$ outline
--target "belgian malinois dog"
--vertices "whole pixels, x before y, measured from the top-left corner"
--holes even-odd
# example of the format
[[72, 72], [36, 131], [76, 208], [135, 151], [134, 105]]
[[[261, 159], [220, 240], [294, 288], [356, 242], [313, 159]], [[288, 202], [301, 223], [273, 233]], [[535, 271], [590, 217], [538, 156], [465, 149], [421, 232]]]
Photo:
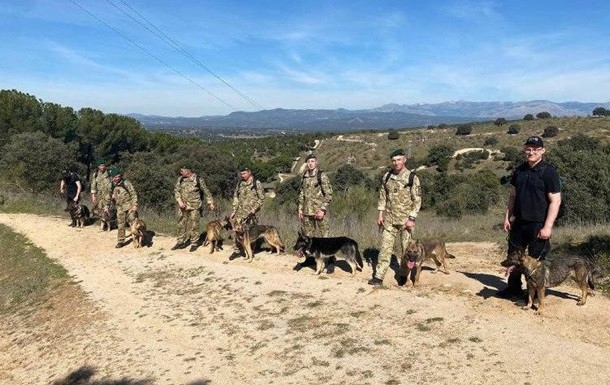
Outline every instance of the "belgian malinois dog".
[[[518, 265], [522, 267], [527, 282], [528, 296], [528, 304], [522, 308], [525, 310], [529, 309], [533, 306], [535, 294], [538, 298], [538, 306], [535, 314], [541, 315], [545, 297], [545, 288], [558, 286], [562, 283], [574, 272], [573, 278], [581, 290], [581, 296], [577, 303], [578, 306], [585, 305], [589, 293], [589, 289], [595, 289], [594, 279], [603, 277], [604, 273], [602, 269], [594, 263], [591, 259], [584, 257], [571, 255], [558, 257], [551, 260], [546, 260], [542, 261], [530, 256], [525, 251], [521, 250], [516, 252], [518, 253]], [[502, 266], [508, 266], [515, 265], [515, 260], [514, 256], [510, 256], [506, 260], [502, 262]]]
[[456, 257], [448, 253], [445, 244], [445, 242], [439, 239], [423, 239], [425, 240], [410, 241], [405, 251], [401, 261], [401, 264], [407, 278], [414, 267], [416, 270], [415, 277], [413, 283], [414, 286], [418, 285], [423, 263], [428, 259], [432, 259], [436, 265], [436, 270], [432, 273], [435, 273], [439, 271], [442, 264], [444, 274], [449, 274], [446, 259]]
[[100, 221], [100, 231], [111, 231], [114, 223], [114, 227], [116, 227], [116, 210], [112, 208], [101, 209], [100, 205], [96, 205], [92, 210], [92, 214], [97, 217]]
[[236, 244], [240, 245], [243, 248], [246, 260], [252, 261], [253, 257], [252, 243], [261, 238], [262, 238], [274, 248], [278, 254], [284, 251], [284, 245], [281, 239], [278, 231], [275, 227], [267, 225], [247, 225], [243, 223], [234, 225], [235, 238]]
[[299, 232], [297, 240], [295, 244], [294, 249], [299, 257], [308, 254], [312, 254], [316, 262], [316, 269], [315, 274], [321, 273], [327, 259], [336, 254], [340, 251], [346, 261], [349, 265], [353, 276], [358, 268], [362, 271], [363, 265], [363, 261], [359, 251], [357, 242], [347, 237], [331, 237], [327, 238], [317, 237], [309, 237]]
[[143, 246], [147, 232], [146, 224], [142, 219], [137, 218], [131, 223], [130, 228], [132, 237], [132, 241], [134, 248], [139, 248]]
[[222, 219], [210, 221], [206, 227], [206, 238], [204, 242], [203, 246], [211, 245], [210, 253], [211, 255], [214, 251], [218, 251], [222, 250], [222, 244], [223, 240], [222, 233], [222, 229], [229, 230], [232, 228], [231, 223], [227, 218]]

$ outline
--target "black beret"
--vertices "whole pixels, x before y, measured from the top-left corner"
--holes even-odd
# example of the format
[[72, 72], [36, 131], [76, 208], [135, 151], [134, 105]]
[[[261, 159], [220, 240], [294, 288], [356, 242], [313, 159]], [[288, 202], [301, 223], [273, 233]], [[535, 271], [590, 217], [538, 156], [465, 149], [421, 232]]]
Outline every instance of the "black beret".
[[404, 150], [402, 149], [396, 149], [390, 154], [390, 158], [392, 158], [396, 156], [405, 156]]
[[307, 161], [311, 159], [316, 159], [316, 158], [315, 154], [311, 153], [305, 158], [305, 161]]

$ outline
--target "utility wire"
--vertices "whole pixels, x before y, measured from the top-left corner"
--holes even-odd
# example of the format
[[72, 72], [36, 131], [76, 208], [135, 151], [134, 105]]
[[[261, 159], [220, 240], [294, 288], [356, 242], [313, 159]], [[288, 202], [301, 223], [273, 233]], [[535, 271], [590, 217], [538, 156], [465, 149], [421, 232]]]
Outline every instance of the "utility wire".
[[[128, 8], [148, 24], [149, 26], [145, 25], [139, 20], [134, 17], [128, 12], [118, 6], [113, 2], [109, 0], [105, 1], [111, 5], [134, 21], [178, 52], [182, 54], [209, 73], [215, 77], [237, 94], [259, 110], [263, 110], [264, 108], [251, 98], [244, 94], [213, 71], [184, 48], [174, 39], [173, 39], [156, 26], [148, 19], [145, 17], [137, 10], [125, 1], [120, 0], [122, 4]], [[150, 27], [154, 29], [153, 31]]]
[[174, 72], [188, 81], [214, 98], [230, 108], [234, 111], [237, 109], [224, 100], [214, 94], [181, 72], [164, 61], [163, 60], [135, 42], [112, 26], [73, 0], [67, 0], [107, 27], [112, 30], [133, 45], [151, 57], [155, 59], [165, 66], [172, 70]]

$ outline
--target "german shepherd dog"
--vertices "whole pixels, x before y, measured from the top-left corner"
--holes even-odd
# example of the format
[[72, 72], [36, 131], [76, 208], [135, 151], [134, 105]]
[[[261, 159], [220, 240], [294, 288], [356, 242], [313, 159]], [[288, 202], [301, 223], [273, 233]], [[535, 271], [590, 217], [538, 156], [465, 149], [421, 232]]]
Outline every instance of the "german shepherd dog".
[[214, 251], [218, 251], [222, 250], [222, 246], [223, 238], [221, 233], [222, 229], [229, 230], [232, 228], [231, 223], [227, 217], [223, 219], [210, 221], [206, 227], [206, 238], [204, 242], [203, 246], [211, 245], [210, 254], [214, 253]]
[[524, 250], [518, 250], [509, 255], [506, 260], [501, 262], [501, 265], [505, 267], [516, 266], [521, 266], [527, 282], [528, 296], [528, 303], [522, 308], [526, 310], [530, 309], [533, 305], [535, 294], [538, 298], [538, 306], [535, 314], [540, 315], [542, 312], [545, 296], [545, 288], [558, 286], [563, 282], [574, 272], [573, 278], [581, 290], [581, 296], [577, 303], [578, 306], [585, 305], [588, 294], [590, 289], [595, 290], [594, 279], [603, 277], [604, 273], [600, 267], [594, 264], [594, 262], [589, 258], [571, 255], [558, 257], [551, 260], [545, 260], [541, 261], [528, 255]]
[[114, 223], [116, 226], [116, 211], [110, 207], [106, 210], [100, 207], [100, 205], [96, 205], [92, 210], [92, 214], [96, 216], [100, 221], [100, 227], [101, 231], [111, 231]]
[[300, 257], [306, 254], [312, 254], [316, 262], [316, 269], [315, 274], [321, 273], [327, 259], [341, 251], [342, 255], [350, 267], [352, 276], [354, 276], [357, 268], [362, 271], [363, 265], [363, 261], [359, 251], [357, 242], [347, 237], [331, 237], [327, 238], [317, 237], [309, 237], [299, 232], [298, 237], [293, 249], [296, 251], [298, 256]]
[[412, 270], [416, 268], [415, 277], [413, 283], [414, 286], [418, 285], [423, 263], [428, 259], [432, 259], [436, 265], [436, 269], [433, 273], [439, 272], [441, 265], [443, 266], [443, 273], [449, 274], [446, 259], [456, 257], [448, 253], [445, 244], [445, 242], [439, 239], [423, 239], [425, 240], [410, 241], [403, 255], [401, 263], [407, 277]]
[[70, 206], [68, 210], [73, 220], [75, 221], [76, 227], [80, 227], [87, 226], [89, 223], [91, 215], [88, 207], [79, 203], [75, 203]]
[[244, 251], [246, 260], [252, 261], [253, 257], [252, 243], [262, 238], [276, 250], [277, 254], [284, 251], [284, 246], [278, 231], [275, 227], [267, 225], [247, 225], [243, 223], [234, 225], [235, 238], [236, 244], [241, 245]]
[[132, 237], [132, 241], [134, 248], [138, 248], [142, 247], [145, 241], [147, 230], [145, 222], [141, 218], [136, 218], [130, 225], [130, 229]]

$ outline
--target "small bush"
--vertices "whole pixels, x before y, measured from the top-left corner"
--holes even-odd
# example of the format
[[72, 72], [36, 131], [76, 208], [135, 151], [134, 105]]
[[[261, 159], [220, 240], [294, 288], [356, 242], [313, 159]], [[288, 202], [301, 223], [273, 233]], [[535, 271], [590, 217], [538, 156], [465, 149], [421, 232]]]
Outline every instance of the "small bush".
[[493, 146], [497, 144], [498, 143], [498, 139], [495, 137], [487, 137], [484, 142], [484, 146]]
[[507, 134], [512, 135], [518, 134], [520, 131], [520, 126], [517, 124], [512, 124], [509, 128], [507, 132]]
[[536, 115], [537, 118], [542, 119], [548, 119], [552, 117], [550, 113], [545, 111], [544, 111], [537, 114]]
[[399, 139], [400, 135], [399, 134], [396, 130], [390, 130], [387, 137], [389, 141], [390, 140], [395, 140]]
[[507, 122], [505, 118], [497, 118], [494, 123], [497, 126], [502, 126], [502, 125], [507, 123]]
[[526, 114], [523, 119], [523, 120], [528, 121], [534, 120], [535, 119], [533, 115], [531, 114]]
[[547, 138], [558, 136], [559, 130], [556, 126], [547, 126], [544, 130], [542, 137]]
[[459, 126], [458, 127], [455, 135], [470, 135], [472, 132], [472, 125], [470, 124], [463, 124]]

